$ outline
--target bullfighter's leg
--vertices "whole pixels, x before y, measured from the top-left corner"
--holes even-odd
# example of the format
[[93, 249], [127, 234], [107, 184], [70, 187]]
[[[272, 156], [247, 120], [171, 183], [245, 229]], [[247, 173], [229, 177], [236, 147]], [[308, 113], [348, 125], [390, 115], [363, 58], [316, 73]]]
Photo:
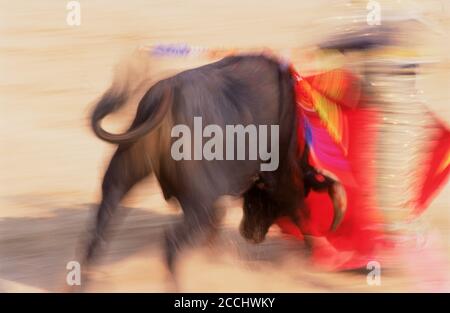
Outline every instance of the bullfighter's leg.
[[183, 220], [167, 229], [165, 233], [165, 249], [167, 266], [172, 275], [174, 277], [177, 254], [186, 247], [200, 244], [208, 242], [217, 232], [221, 221], [224, 215], [222, 210], [211, 201], [201, 204], [189, 201], [180, 201], [184, 214]]
[[129, 146], [120, 146], [112, 158], [104, 177], [102, 185], [102, 199], [97, 212], [94, 225], [85, 251], [84, 260], [87, 265], [94, 257], [99, 247], [104, 240], [105, 232], [110, 221], [116, 210], [119, 203], [133, 186], [151, 173], [151, 167], [145, 159], [145, 153], [142, 153], [143, 146], [139, 142]]

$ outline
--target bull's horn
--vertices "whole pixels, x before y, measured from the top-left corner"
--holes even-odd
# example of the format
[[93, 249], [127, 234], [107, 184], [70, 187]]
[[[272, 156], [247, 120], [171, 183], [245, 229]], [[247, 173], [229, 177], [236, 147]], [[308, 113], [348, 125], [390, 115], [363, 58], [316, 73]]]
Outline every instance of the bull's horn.
[[347, 207], [347, 199], [346, 195], [345, 190], [342, 184], [337, 181], [335, 181], [330, 187], [328, 192], [332, 200], [333, 205], [334, 215], [332, 224], [331, 229], [332, 231], [336, 231], [336, 230], [342, 221], [344, 217]]

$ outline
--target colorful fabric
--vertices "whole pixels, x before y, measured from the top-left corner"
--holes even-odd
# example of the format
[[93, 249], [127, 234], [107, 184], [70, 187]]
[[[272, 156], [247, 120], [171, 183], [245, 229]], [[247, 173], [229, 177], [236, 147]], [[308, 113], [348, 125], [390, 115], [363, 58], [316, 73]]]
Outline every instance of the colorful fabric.
[[[376, 177], [375, 167], [370, 165], [375, 159], [375, 148], [377, 132], [378, 112], [362, 107], [363, 99], [358, 79], [349, 72], [341, 69], [307, 77], [302, 77], [292, 68], [292, 74], [296, 82], [295, 88], [297, 105], [299, 154], [303, 152], [305, 143], [309, 146], [311, 165], [325, 171], [338, 179], [346, 190], [347, 206], [345, 216], [337, 230], [333, 233], [330, 229], [333, 218], [333, 205], [327, 193], [310, 192], [305, 201], [306, 208], [299, 209], [300, 224], [296, 225], [288, 218], [278, 219], [277, 224], [283, 232], [292, 235], [301, 240], [307, 235], [318, 237], [325, 237], [336, 253], [349, 251], [351, 255], [345, 263], [336, 263], [334, 270], [350, 269], [364, 267], [377, 254], [377, 247], [386, 246], [382, 232], [383, 217], [376, 205], [375, 181]], [[450, 131], [441, 123], [436, 122], [438, 131], [427, 152], [426, 169], [419, 180], [417, 197], [414, 199], [416, 215], [422, 212], [448, 177], [450, 169]], [[313, 262], [321, 263], [330, 258], [330, 250], [312, 246]]]
[[[363, 263], [372, 257], [377, 241], [381, 237], [375, 226], [380, 219], [376, 214], [370, 193], [373, 191], [375, 175], [367, 165], [366, 160], [374, 159], [372, 155], [375, 143], [375, 132], [371, 132], [370, 127], [376, 123], [376, 113], [359, 107], [360, 99], [360, 88], [358, 79], [345, 70], [338, 70], [303, 78], [292, 69], [292, 74], [296, 81], [295, 90], [296, 94], [299, 130], [298, 135], [300, 144], [299, 151], [303, 150], [302, 143], [308, 144], [310, 151], [310, 163], [315, 167], [331, 174], [339, 180], [345, 188], [348, 203], [344, 219], [338, 229], [334, 233], [330, 230], [333, 217], [333, 208], [332, 203], [327, 193], [311, 192], [305, 200], [306, 208], [300, 210], [300, 224], [297, 228], [287, 219], [282, 219], [277, 222], [283, 232], [292, 234], [301, 240], [303, 234], [327, 238], [331, 245], [338, 250], [355, 252], [358, 257], [350, 259], [344, 267], [354, 267], [356, 259], [359, 267], [362, 255]], [[316, 254], [312, 251], [316, 258], [329, 258], [328, 254]]]
[[444, 185], [448, 178], [450, 173], [450, 129], [446, 127], [447, 126], [436, 118], [434, 124], [437, 130], [430, 143], [428, 150], [430, 152], [425, 152], [425, 158], [423, 162], [425, 168], [418, 180], [418, 187], [417, 197], [414, 201], [414, 212], [416, 215], [421, 213], [426, 209], [433, 198]]

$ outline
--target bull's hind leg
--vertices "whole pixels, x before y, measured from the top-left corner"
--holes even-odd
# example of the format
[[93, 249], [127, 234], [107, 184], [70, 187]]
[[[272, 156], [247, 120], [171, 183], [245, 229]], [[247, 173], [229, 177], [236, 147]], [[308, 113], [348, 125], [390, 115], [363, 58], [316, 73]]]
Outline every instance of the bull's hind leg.
[[104, 240], [105, 232], [110, 221], [117, 208], [118, 204], [133, 186], [141, 180], [150, 174], [151, 170], [150, 164], [146, 161], [144, 148], [139, 142], [131, 146], [120, 146], [114, 155], [105, 174], [102, 185], [102, 199], [97, 212], [93, 228], [91, 232], [89, 240], [85, 249], [84, 261], [87, 264], [94, 258], [99, 246]]
[[173, 278], [175, 278], [175, 269], [177, 254], [183, 249], [187, 247], [208, 242], [217, 232], [221, 221], [223, 217], [223, 211], [211, 201], [208, 205], [193, 203], [186, 201], [179, 201], [184, 211], [184, 217], [181, 221], [166, 230], [165, 235], [165, 246], [166, 260], [168, 268], [171, 273]]

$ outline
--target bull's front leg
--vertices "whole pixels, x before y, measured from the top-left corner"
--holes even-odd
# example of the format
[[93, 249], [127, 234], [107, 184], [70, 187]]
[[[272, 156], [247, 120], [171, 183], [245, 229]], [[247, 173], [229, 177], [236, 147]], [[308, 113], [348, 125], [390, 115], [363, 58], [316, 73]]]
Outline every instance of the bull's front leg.
[[207, 200], [200, 197], [195, 200], [191, 198], [187, 199], [180, 198], [179, 201], [184, 213], [182, 220], [169, 227], [165, 231], [165, 247], [166, 263], [172, 279], [176, 287], [176, 260], [179, 253], [187, 247], [211, 242], [217, 233], [221, 222], [224, 216], [222, 208], [210, 199]]

